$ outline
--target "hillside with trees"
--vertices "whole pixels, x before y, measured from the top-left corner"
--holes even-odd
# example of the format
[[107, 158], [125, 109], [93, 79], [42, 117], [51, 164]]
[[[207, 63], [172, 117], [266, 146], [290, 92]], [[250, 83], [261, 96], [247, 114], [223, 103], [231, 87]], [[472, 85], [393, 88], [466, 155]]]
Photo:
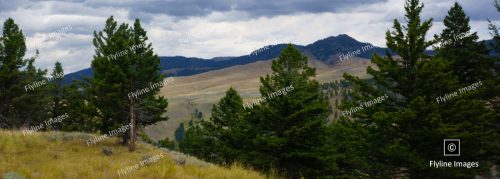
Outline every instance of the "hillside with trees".
[[[310, 63], [318, 61], [336, 66], [339, 61], [330, 61], [334, 55], [326, 48], [339, 48], [334, 45], [320, 45], [332, 39], [325, 39], [304, 47], [291, 44], [269, 47], [263, 56], [277, 58], [271, 61], [270, 73], [259, 77], [259, 99], [249, 101], [242, 98], [241, 92], [230, 86], [208, 114], [191, 105], [192, 99], [186, 98], [191, 118], [175, 126], [174, 137], [161, 140], [152, 140], [145, 131], [146, 127], [168, 120], [167, 111], [170, 102], [159, 92], [176, 79], [165, 75], [160, 58], [153, 47], [148, 33], [138, 18], [130, 24], [120, 23], [112, 15], [107, 18], [102, 29], [94, 31], [92, 41], [94, 52], [91, 64], [91, 75], [68, 84], [64, 82], [64, 63], [57, 61], [51, 73], [35, 66], [39, 53], [32, 57], [26, 55], [25, 34], [12, 17], [5, 20], [0, 41], [0, 175], [16, 178], [116, 178], [126, 174], [131, 178], [479, 178], [499, 178], [500, 154], [500, 59], [500, 28], [491, 20], [489, 26], [493, 41], [480, 41], [477, 32], [473, 32], [470, 19], [459, 2], [454, 3], [443, 20], [444, 30], [428, 39], [433, 19], [424, 19], [423, 11], [426, 6], [418, 0], [405, 0], [404, 17], [396, 19], [385, 35], [387, 49], [375, 48], [369, 55], [371, 64], [366, 65], [366, 77], [344, 72], [342, 79], [333, 79], [325, 83], [319, 83], [317, 69]], [[258, 60], [253, 57], [240, 57], [239, 61], [217, 62], [216, 69]], [[339, 52], [361, 48], [365, 45], [341, 34], [340, 40], [351, 42], [354, 49], [336, 49], [332, 51]], [[443, 139], [459, 140], [457, 157]], [[437, 161], [453, 163], [453, 167], [439, 168]], [[500, 0], [492, 4], [500, 14]], [[447, 156], [448, 150], [456, 156]]]

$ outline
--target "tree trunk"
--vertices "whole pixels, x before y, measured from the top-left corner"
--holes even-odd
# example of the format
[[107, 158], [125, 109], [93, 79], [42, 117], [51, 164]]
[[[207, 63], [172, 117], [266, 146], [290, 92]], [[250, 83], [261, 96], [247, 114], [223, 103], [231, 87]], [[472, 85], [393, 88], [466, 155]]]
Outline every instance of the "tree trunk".
[[135, 114], [135, 108], [134, 110], [135, 104], [135, 98], [131, 98], [130, 105], [130, 134], [129, 147], [129, 151], [131, 152], [135, 151], [135, 142], [136, 137], [135, 121], [136, 123]]

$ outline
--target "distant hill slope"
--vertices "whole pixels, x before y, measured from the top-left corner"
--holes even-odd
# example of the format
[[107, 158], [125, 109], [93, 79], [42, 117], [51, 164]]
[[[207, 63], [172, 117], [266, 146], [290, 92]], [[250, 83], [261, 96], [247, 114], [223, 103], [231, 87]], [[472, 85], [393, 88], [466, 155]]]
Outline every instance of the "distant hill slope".
[[301, 52], [308, 54], [312, 57], [320, 61], [325, 62], [329, 64], [336, 64], [337, 60], [341, 54], [347, 55], [348, 53], [352, 53], [358, 50], [360, 50], [361, 53], [354, 56], [361, 58], [370, 59], [373, 53], [381, 55], [386, 55], [386, 48], [376, 47], [369, 43], [364, 43], [360, 42], [353, 38], [344, 34], [342, 34], [335, 37], [329, 37], [315, 42], [306, 46]]
[[[186, 76], [198, 74], [210, 71], [229, 67], [237, 65], [242, 65], [260, 61], [264, 61], [278, 57], [282, 49], [286, 47], [287, 44], [278, 44], [265, 46], [256, 50], [250, 54], [236, 57], [215, 57], [211, 59], [207, 59], [192, 57], [174, 56], [168, 57], [160, 57], [160, 65], [163, 73], [170, 74], [169, 76]], [[360, 42], [353, 38], [345, 34], [339, 34], [341, 35], [328, 37], [317, 41], [306, 46], [294, 44], [299, 50], [310, 58], [314, 59], [333, 65], [337, 63], [340, 55], [342, 54], [346, 55], [354, 52], [359, 49], [362, 53], [354, 55], [359, 58], [370, 59], [373, 54], [378, 54], [385, 57], [387, 50], [392, 55], [396, 55], [390, 49], [373, 46], [369, 43]], [[93, 71], [89, 68], [72, 73], [66, 74], [64, 81], [65, 83], [69, 83], [73, 80], [78, 80], [85, 76], [91, 76]], [[485, 42], [490, 50], [492, 47], [493, 40], [480, 41]], [[434, 50], [426, 50], [425, 54], [434, 55]], [[492, 52], [492, 55], [499, 55]]]
[[[165, 96], [168, 99], [169, 105], [167, 109], [168, 121], [160, 122], [155, 125], [146, 127], [146, 132], [152, 139], [157, 140], [167, 137], [173, 139], [174, 132], [181, 122], [187, 123], [196, 109], [202, 112], [206, 120], [210, 115], [212, 105], [218, 102], [224, 95], [227, 90], [231, 87], [235, 88], [242, 97], [244, 101], [248, 101], [260, 98], [259, 88], [260, 84], [259, 77], [271, 73], [271, 66], [272, 60], [260, 61], [244, 65], [239, 65], [190, 76], [186, 76], [174, 77], [174, 81], [160, 89], [159, 95]], [[371, 64], [369, 60], [358, 58], [353, 58], [333, 65], [330, 65], [318, 60], [310, 59], [309, 63], [317, 69], [317, 74], [316, 79], [321, 82], [331, 82], [342, 78], [343, 73], [350, 73], [362, 77], [366, 77], [366, 67]]]
[[[256, 50], [250, 54], [236, 57], [217, 57], [210, 59], [205, 59], [193, 57], [174, 56], [172, 57], [160, 57], [160, 65], [163, 73], [172, 74], [176, 76], [187, 76], [238, 65], [242, 65], [260, 61], [264, 61], [278, 57], [282, 49], [288, 45], [286, 44], [278, 44], [276, 45], [268, 45]], [[369, 59], [373, 53], [384, 55], [386, 48], [375, 47], [368, 43], [362, 43], [347, 35], [343, 34], [326, 38], [305, 46], [299, 45], [293, 45], [296, 47], [303, 53], [312, 58], [332, 65], [337, 63], [339, 56], [342, 54], [346, 55], [362, 48], [367, 48], [367, 50], [355, 56], [357, 57]], [[73, 79], [81, 79], [82, 76], [91, 76], [92, 72], [90, 68], [73, 73], [67, 74], [64, 81], [68, 83]]]
[[[129, 152], [127, 147], [117, 144], [117, 138], [108, 138], [94, 145], [88, 146], [85, 141], [94, 135], [82, 133], [44, 132], [36, 132], [32, 134], [24, 135], [19, 131], [6, 131], [0, 130], [0, 178], [37, 178], [46, 179], [86, 178], [190, 178], [265, 178], [264, 176], [256, 172], [239, 167], [223, 168], [180, 153], [156, 148], [148, 144], [139, 143], [135, 152]], [[112, 149], [112, 154], [108, 156], [102, 153], [103, 148]], [[118, 170], [125, 171], [119, 177]], [[130, 167], [135, 165], [139, 167]]]

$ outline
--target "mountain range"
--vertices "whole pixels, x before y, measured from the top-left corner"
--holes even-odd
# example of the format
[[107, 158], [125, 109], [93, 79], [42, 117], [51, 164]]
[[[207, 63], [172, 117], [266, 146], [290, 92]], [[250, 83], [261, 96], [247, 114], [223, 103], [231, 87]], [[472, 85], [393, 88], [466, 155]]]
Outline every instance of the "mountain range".
[[[160, 56], [160, 63], [161, 69], [164, 74], [179, 76], [188, 76], [239, 65], [243, 65], [253, 63], [259, 61], [266, 61], [278, 57], [282, 49], [286, 47], [289, 44], [278, 44], [274, 45], [268, 45], [258, 49], [247, 55], [232, 57], [216, 57], [209, 59], [198, 58], [194, 57], [174, 56]], [[360, 54], [356, 54], [356, 57], [367, 59], [369, 59], [373, 53], [384, 55], [386, 54], [386, 48], [382, 48], [373, 46], [369, 43], [360, 42], [353, 38], [345, 34], [341, 34], [342, 35], [328, 37], [314, 42], [308, 45], [300, 45], [292, 44], [308, 57], [325, 63], [331, 65], [335, 65], [338, 61], [339, 57], [343, 54], [353, 53], [357, 50], [365, 49]], [[73, 80], [78, 80], [85, 76], [92, 76], [92, 68], [88, 68], [73, 73], [67, 74], [64, 79], [65, 83], [69, 83]]]

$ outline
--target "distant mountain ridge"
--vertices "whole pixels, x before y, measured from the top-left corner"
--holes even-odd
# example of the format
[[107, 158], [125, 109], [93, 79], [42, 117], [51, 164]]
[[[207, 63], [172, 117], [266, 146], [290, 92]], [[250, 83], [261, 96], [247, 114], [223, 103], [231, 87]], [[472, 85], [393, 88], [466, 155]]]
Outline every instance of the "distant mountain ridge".
[[[216, 57], [209, 59], [198, 58], [194, 57], [172, 56], [160, 57], [160, 63], [162, 73], [178, 76], [188, 76], [192, 75], [229, 67], [237, 65], [242, 65], [260, 61], [269, 60], [278, 57], [281, 52], [288, 44], [277, 44], [265, 46], [254, 51], [248, 55], [233, 57]], [[335, 65], [340, 55], [351, 53], [359, 49], [371, 46], [369, 49], [360, 54], [357, 54], [356, 57], [369, 59], [373, 53], [385, 55], [387, 49], [373, 46], [369, 43], [363, 43], [345, 34], [341, 34], [341, 35], [328, 37], [317, 41], [311, 44], [305, 46], [301, 45], [291, 44], [293, 45], [310, 58], [313, 58], [331, 65]], [[72, 80], [78, 80], [85, 76], [91, 76], [92, 72], [91, 68], [88, 68], [72, 73], [66, 75], [64, 81], [69, 84]]]

